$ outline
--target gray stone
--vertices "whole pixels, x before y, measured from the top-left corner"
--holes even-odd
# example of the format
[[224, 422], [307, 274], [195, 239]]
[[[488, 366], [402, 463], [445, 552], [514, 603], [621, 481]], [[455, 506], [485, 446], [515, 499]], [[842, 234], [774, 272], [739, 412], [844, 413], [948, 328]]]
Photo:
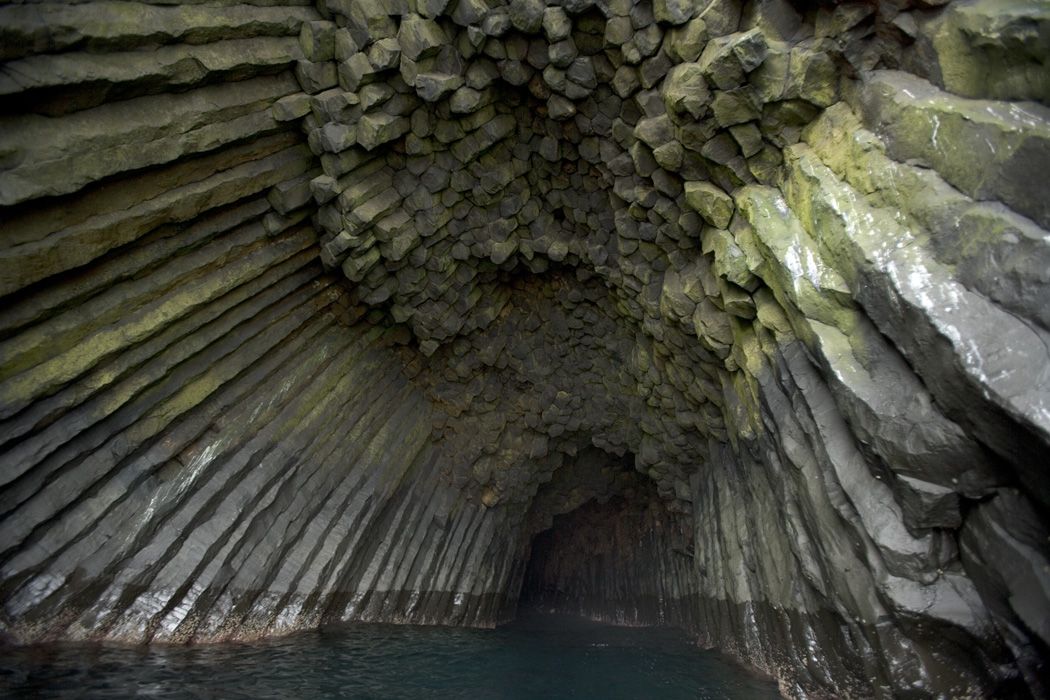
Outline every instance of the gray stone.
[[589, 90], [593, 89], [597, 87], [597, 79], [593, 64], [589, 57], [579, 57], [572, 61], [566, 72], [567, 78], [578, 85]]
[[320, 142], [325, 150], [332, 153], [337, 153], [355, 145], [357, 130], [355, 125], [327, 124], [320, 129]]
[[408, 59], [414, 61], [434, 55], [448, 40], [444, 32], [436, 22], [416, 15], [410, 15], [402, 19], [397, 37], [401, 50]]
[[526, 33], [535, 33], [541, 29], [545, 11], [545, 3], [541, 0], [510, 0], [508, 7], [512, 23], [517, 30]]
[[366, 53], [359, 52], [338, 65], [338, 82], [343, 89], [349, 92], [357, 92], [363, 85], [373, 82], [376, 78], [374, 69]]
[[271, 110], [274, 116], [277, 121], [291, 121], [302, 117], [309, 113], [310, 109], [310, 96], [304, 93], [299, 93], [291, 95], [285, 96], [274, 102]]
[[372, 150], [379, 145], [400, 137], [410, 130], [410, 121], [402, 117], [380, 113], [363, 115], [357, 126], [357, 142], [367, 150]]
[[400, 46], [397, 39], [392, 38], [386, 38], [378, 41], [369, 47], [367, 54], [370, 62], [376, 70], [386, 70], [396, 68], [398, 65], [400, 57]]
[[504, 36], [511, 28], [512, 24], [510, 15], [506, 12], [494, 11], [488, 14], [483, 21], [481, 29], [486, 36], [498, 38]]
[[671, 141], [674, 137], [673, 126], [669, 118], [666, 115], [658, 117], [643, 119], [639, 121], [634, 130], [634, 136], [647, 144], [652, 148], [656, 148]]
[[547, 40], [551, 43], [560, 41], [569, 37], [572, 27], [571, 19], [561, 7], [548, 7], [543, 11], [542, 24]]
[[326, 61], [318, 63], [303, 60], [296, 62], [295, 73], [297, 79], [305, 92], [313, 94], [323, 91], [337, 84], [336, 68], [334, 63]]
[[355, 41], [352, 34], [348, 28], [337, 28], [334, 33], [334, 48], [333, 57], [338, 62], [344, 61], [360, 51], [360, 47]]
[[634, 33], [634, 28], [628, 17], [614, 17], [609, 20], [606, 26], [604, 37], [605, 43], [612, 46], [620, 46], [632, 40]]
[[548, 48], [548, 57], [551, 64], [558, 68], [565, 69], [569, 67], [577, 56], [578, 52], [574, 43], [570, 37], [550, 44]]
[[515, 86], [521, 86], [527, 84], [533, 74], [533, 70], [526, 63], [516, 60], [504, 60], [499, 62], [498, 66], [502, 79], [508, 83]]
[[417, 76], [415, 84], [416, 92], [424, 101], [435, 102], [456, 90], [463, 84], [463, 78], [459, 75], [452, 75], [440, 73], [421, 73]]
[[487, 60], [483, 60], [472, 63], [466, 71], [465, 79], [466, 85], [475, 90], [481, 90], [492, 84], [499, 76], [499, 69], [497, 65]]
[[464, 114], [476, 111], [484, 104], [485, 94], [477, 90], [465, 86], [457, 89], [450, 100], [450, 110], [454, 113]]
[[612, 85], [617, 95], [623, 98], [627, 98], [641, 87], [640, 80], [637, 70], [633, 67], [625, 65], [617, 69]]
[[303, 22], [299, 36], [300, 44], [303, 50], [303, 55], [306, 60], [317, 62], [333, 60], [335, 53], [335, 31], [336, 27], [333, 22], [320, 21]]
[[550, 97], [547, 103], [548, 115], [553, 119], [558, 120], [562, 120], [570, 118], [576, 114], [576, 108], [572, 101], [555, 94]]

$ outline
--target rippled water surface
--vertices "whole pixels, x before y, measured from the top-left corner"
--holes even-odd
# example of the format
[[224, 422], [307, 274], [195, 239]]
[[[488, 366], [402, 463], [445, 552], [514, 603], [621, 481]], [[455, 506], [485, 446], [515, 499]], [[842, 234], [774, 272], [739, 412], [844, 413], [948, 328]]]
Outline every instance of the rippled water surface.
[[735, 666], [717, 654], [698, 650], [681, 631], [661, 629], [619, 628], [560, 617], [532, 616], [496, 630], [366, 625], [333, 628], [262, 643], [143, 648], [90, 645], [68, 645], [0, 651], [0, 695], [33, 698], [471, 698], [642, 698], [765, 699], [778, 697], [774, 685]]

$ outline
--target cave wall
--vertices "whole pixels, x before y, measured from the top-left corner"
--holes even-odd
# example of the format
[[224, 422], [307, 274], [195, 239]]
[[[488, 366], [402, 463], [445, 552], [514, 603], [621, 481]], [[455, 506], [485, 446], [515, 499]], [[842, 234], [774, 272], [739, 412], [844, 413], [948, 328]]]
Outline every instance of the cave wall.
[[[814, 3], [543, 0], [332, 0], [314, 3], [29, 3], [0, 6], [0, 221], [0, 529], [0, 595], [7, 638], [202, 641], [257, 637], [347, 619], [490, 625], [513, 616], [535, 535], [561, 519], [583, 534], [613, 502], [625, 525], [609, 540], [611, 561], [633, 562], [618, 600], [601, 581], [548, 605], [632, 623], [672, 622], [780, 680], [785, 695], [1044, 695], [1050, 625], [1046, 463], [1050, 462], [1050, 212], [1042, 175], [1050, 161], [1050, 13], [1038, 2]], [[550, 569], [553, 579], [581, 581], [568, 558]], [[655, 538], [637, 552], [636, 530]]]
[[[16, 639], [217, 640], [273, 634], [350, 616], [491, 624], [491, 613], [471, 596], [494, 598], [481, 552], [496, 527], [454, 491], [442, 493], [430, 433], [432, 408], [390, 348], [406, 341], [394, 331], [362, 322], [338, 278], [325, 272], [319, 254], [310, 184], [322, 171], [295, 119], [308, 99], [298, 84], [301, 24], [321, 18], [309, 4], [195, 4], [86, 3], [0, 7], [5, 57], [2, 80], [9, 113], [2, 117], [3, 198], [2, 425], [2, 592], [5, 632]], [[427, 568], [406, 554], [422, 550], [444, 566]], [[426, 594], [409, 602], [401, 588]]]

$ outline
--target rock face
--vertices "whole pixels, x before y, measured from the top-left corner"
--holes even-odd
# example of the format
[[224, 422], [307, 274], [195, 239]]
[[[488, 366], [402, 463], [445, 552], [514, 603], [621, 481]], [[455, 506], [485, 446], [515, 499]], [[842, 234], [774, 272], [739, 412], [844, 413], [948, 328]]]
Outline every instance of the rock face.
[[1050, 213], [1044, 175], [1050, 165], [1049, 14], [1039, 2], [791, 3], [786, 0], [329, 0], [317, 3], [253, 0], [251, 4], [29, 3], [0, 6], [0, 157], [0, 604], [0, 628], [8, 640], [220, 641], [277, 634], [342, 619], [493, 626], [524, 602], [635, 624], [672, 623], [778, 679], [787, 697], [1045, 697], [1050, 653], [1050, 480]]

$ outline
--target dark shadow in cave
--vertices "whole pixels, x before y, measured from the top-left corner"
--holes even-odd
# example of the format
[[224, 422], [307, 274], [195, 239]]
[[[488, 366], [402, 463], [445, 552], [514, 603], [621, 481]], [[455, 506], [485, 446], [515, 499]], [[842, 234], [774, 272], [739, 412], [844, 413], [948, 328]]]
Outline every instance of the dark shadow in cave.
[[532, 538], [527, 549], [518, 602], [518, 615], [536, 611], [570, 614], [618, 624], [653, 625], [680, 624], [677, 610], [687, 605], [688, 582], [692, 564], [692, 517], [672, 510], [668, 501], [660, 496], [653, 481], [633, 468], [633, 454], [618, 459], [595, 449], [582, 453], [576, 464], [561, 468], [550, 482], [538, 492], [530, 517]]

